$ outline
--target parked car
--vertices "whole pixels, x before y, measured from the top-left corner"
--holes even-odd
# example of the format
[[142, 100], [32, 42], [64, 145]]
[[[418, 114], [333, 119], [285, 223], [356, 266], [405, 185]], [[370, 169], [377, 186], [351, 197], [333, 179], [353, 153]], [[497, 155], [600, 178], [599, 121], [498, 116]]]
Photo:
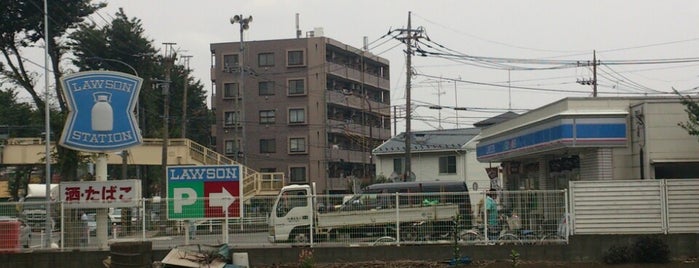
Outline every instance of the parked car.
[[122, 223], [121, 219], [126, 209], [131, 209], [131, 221], [132, 225], [139, 220], [139, 218], [138, 220], [139, 212], [138, 208], [109, 208], [109, 219], [114, 223], [121, 225]]
[[109, 211], [109, 218], [112, 223], [121, 224], [121, 217], [122, 213], [121, 212], [121, 208], [110, 208]]
[[[96, 222], [96, 214], [94, 213], [90, 213], [88, 214], [87, 215], [87, 227], [91, 236], [96, 234], [97, 223]], [[111, 235], [112, 231], [112, 222], [111, 217], [108, 217], [108, 225], [107, 232], [108, 230], [108, 235]]]

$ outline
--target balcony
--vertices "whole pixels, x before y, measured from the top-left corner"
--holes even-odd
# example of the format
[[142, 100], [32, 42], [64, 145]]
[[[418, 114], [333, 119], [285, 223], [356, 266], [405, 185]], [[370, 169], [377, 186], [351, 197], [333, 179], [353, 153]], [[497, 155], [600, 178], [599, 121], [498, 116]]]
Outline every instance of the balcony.
[[331, 161], [340, 161], [341, 158], [343, 162], [354, 163], [362, 163], [362, 161], [369, 164], [369, 153], [371, 152], [366, 152], [350, 150], [340, 148], [340, 149], [331, 148], [328, 156]]
[[327, 73], [343, 78], [366, 84], [374, 87], [386, 89], [390, 88], [390, 83], [389, 79], [385, 79], [368, 73], [364, 73], [364, 77], [362, 77], [362, 73], [360, 70], [353, 68], [340, 64], [332, 62], [327, 62]]
[[365, 110], [372, 113], [386, 116], [390, 116], [390, 106], [387, 104], [367, 99], [364, 99], [359, 96], [353, 95], [348, 95], [339, 91], [328, 90], [326, 94], [326, 102], [356, 109], [357, 110]]

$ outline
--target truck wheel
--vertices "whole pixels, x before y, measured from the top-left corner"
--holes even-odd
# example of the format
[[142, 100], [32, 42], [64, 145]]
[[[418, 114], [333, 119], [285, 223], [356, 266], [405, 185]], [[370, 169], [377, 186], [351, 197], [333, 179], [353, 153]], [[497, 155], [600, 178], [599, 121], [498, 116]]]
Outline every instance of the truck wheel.
[[296, 244], [307, 244], [309, 243], [309, 239], [307, 234], [305, 233], [298, 233], [293, 236], [293, 242]]
[[408, 227], [402, 234], [403, 240], [406, 241], [413, 242], [418, 240], [419, 232], [418, 234], [418, 229], [414, 227]]

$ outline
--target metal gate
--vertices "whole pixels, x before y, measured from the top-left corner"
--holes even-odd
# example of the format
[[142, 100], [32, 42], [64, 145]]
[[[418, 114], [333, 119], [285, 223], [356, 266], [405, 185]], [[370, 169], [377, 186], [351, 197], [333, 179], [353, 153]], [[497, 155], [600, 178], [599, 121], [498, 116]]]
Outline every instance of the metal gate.
[[699, 180], [695, 179], [673, 179], [665, 181], [666, 196], [668, 233], [699, 233]]
[[653, 180], [616, 180], [614, 181], [580, 181], [570, 182], [571, 214], [572, 234], [628, 234], [663, 233], [666, 228], [663, 220], [666, 216], [663, 209], [664, 192], [661, 186], [663, 181]]
[[580, 181], [570, 182], [570, 203], [572, 234], [620, 234], [675, 233], [699, 233], [699, 179], [669, 179], [667, 180], [624, 180], [602, 181]]

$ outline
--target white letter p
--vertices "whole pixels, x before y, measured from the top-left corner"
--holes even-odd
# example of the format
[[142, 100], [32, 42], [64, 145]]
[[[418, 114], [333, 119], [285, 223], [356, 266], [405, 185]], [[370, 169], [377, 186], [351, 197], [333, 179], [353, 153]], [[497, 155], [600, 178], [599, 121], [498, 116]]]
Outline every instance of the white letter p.
[[195, 203], [197, 199], [197, 194], [195, 190], [190, 188], [174, 188], [174, 196], [173, 194], [174, 202], [173, 200], [174, 208], [174, 213], [182, 213], [182, 207], [184, 206], [191, 205]]

